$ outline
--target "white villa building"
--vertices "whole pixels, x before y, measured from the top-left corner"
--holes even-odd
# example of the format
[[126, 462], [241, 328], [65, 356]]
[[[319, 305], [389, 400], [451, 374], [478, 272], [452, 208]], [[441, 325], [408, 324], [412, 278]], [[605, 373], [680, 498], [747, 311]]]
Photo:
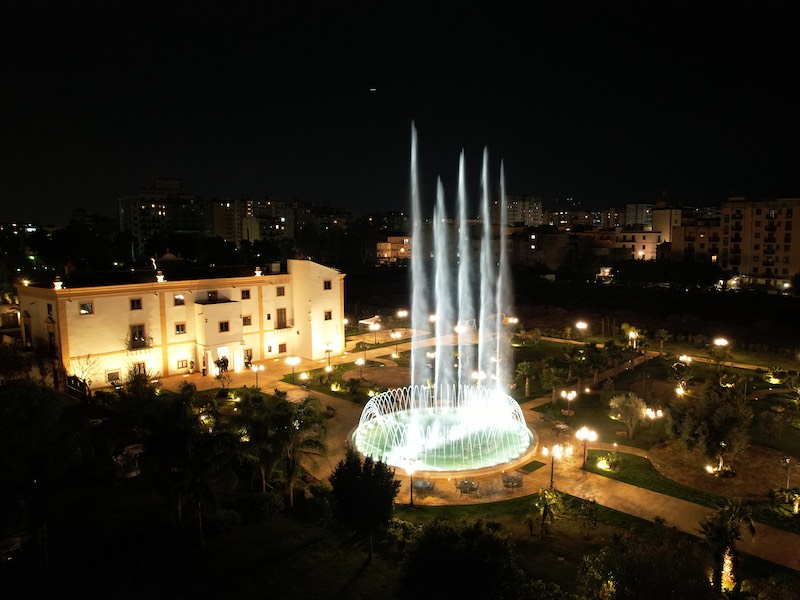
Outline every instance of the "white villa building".
[[153, 270], [152, 282], [74, 287], [56, 280], [49, 288], [27, 286], [18, 288], [23, 344], [47, 348], [65, 373], [83, 378], [94, 390], [124, 381], [130, 369], [162, 376], [178, 375], [197, 371], [212, 377], [219, 373], [218, 361], [226, 358], [229, 372], [242, 370], [250, 363], [293, 356], [309, 359], [319, 359], [344, 352], [344, 273], [311, 261], [288, 259], [286, 272], [263, 273], [258, 267], [253, 275], [184, 280], [169, 280]]

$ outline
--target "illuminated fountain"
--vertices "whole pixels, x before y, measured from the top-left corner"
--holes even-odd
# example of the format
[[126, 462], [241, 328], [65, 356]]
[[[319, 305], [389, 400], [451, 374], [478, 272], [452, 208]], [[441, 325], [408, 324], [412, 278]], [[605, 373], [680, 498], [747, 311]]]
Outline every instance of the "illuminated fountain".
[[[535, 439], [517, 402], [506, 393], [512, 361], [509, 331], [511, 297], [505, 238], [505, 195], [502, 168], [500, 174], [499, 231], [493, 236], [490, 212], [488, 152], [484, 151], [481, 183], [480, 234], [470, 236], [463, 152], [460, 158], [456, 218], [448, 218], [442, 184], [438, 182], [433, 218], [428, 228], [423, 220], [417, 171], [416, 131], [412, 128], [411, 169], [412, 221], [412, 322], [411, 385], [374, 396], [366, 405], [352, 437], [355, 447], [363, 454], [382, 459], [390, 465], [420, 471], [455, 471], [487, 468], [515, 461], [530, 449]], [[420, 334], [434, 325], [435, 342], [428, 345]], [[479, 257], [472, 258], [472, 239], [479, 239]], [[493, 237], [497, 240], [497, 251], [492, 248]]]

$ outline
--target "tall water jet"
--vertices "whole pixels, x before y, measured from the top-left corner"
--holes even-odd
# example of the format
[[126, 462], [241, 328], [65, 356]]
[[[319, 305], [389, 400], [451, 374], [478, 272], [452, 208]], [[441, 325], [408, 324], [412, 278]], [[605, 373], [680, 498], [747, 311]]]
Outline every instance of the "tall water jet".
[[[469, 218], [464, 153], [460, 154], [456, 220], [448, 216], [443, 185], [438, 179], [432, 220], [424, 220], [417, 168], [417, 134], [412, 125], [411, 146], [412, 270], [412, 320], [411, 385], [379, 394], [366, 404], [352, 441], [361, 452], [402, 468], [413, 464], [416, 470], [449, 471], [484, 468], [514, 461], [530, 448], [534, 439], [517, 402], [505, 393], [511, 366], [509, 320], [511, 298], [504, 230], [506, 219], [504, 172], [501, 165], [500, 199], [497, 203], [499, 231], [495, 237], [490, 216], [491, 196], [488, 151], [483, 152], [481, 175], [479, 257], [474, 260], [471, 222]], [[433, 332], [434, 340], [426, 340]]]

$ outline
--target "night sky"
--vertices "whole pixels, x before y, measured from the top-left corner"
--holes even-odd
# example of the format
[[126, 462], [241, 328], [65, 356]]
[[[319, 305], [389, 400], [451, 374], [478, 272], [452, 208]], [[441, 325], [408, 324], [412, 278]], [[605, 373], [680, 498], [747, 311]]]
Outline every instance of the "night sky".
[[794, 93], [798, 50], [788, 3], [715, 4], [698, 11], [699, 2], [570, 3], [486, 2], [175, 2], [121, 1], [70, 2], [10, 0], [0, 12], [0, 221], [26, 220], [62, 225], [76, 207], [115, 216], [118, 197], [139, 190], [150, 174], [183, 178], [187, 191], [203, 197], [299, 198], [317, 204], [351, 208], [355, 213], [408, 208], [410, 126], [416, 121], [426, 194], [439, 174], [452, 193], [459, 151], [465, 149], [472, 186], [476, 188], [481, 151], [488, 147], [494, 175], [504, 161], [508, 192], [540, 195], [550, 207], [570, 196], [588, 209], [657, 200], [665, 192], [669, 199], [690, 204], [713, 204], [734, 193], [763, 197], [800, 195], [798, 148], [800, 118]]

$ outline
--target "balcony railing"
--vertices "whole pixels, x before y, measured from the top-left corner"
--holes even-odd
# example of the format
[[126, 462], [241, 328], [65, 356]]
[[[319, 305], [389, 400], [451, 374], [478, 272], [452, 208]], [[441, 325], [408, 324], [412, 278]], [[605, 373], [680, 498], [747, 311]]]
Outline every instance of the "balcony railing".
[[285, 329], [289, 329], [294, 327], [294, 319], [288, 319], [286, 320], [277, 320], [275, 328], [277, 330]]
[[732, 231], [742, 231], [743, 229], [742, 225], [740, 224], [734, 224], [731, 228]]
[[150, 336], [140, 337], [128, 338], [126, 341], [126, 346], [127, 350], [135, 350], [151, 348], [153, 344], [153, 338]]

